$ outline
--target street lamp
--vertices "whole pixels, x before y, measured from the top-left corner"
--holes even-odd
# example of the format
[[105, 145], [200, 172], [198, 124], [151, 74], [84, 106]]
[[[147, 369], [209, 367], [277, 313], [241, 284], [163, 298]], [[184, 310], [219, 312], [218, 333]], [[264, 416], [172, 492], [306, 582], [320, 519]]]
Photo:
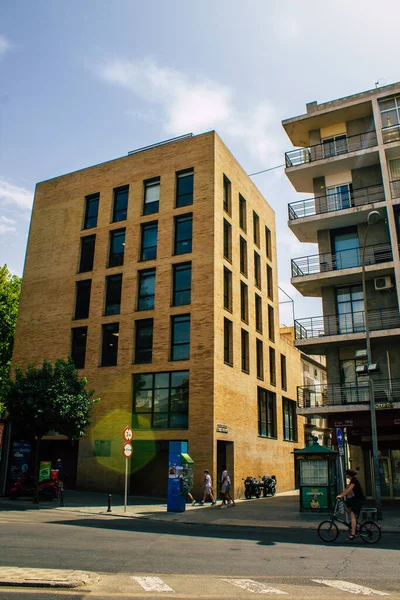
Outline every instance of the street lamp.
[[[382, 518], [381, 509], [381, 495], [380, 480], [378, 450], [377, 431], [373, 382], [369, 373], [369, 394], [370, 412], [372, 439], [372, 451], [375, 497], [378, 518]], [[368, 323], [368, 316], [365, 271], [365, 254], [367, 238], [370, 226], [376, 224], [380, 218], [380, 213], [374, 209], [367, 215], [367, 223], [362, 250], [361, 264], [362, 270], [362, 282], [364, 305], [364, 311], [367, 353], [367, 367], [369, 372], [369, 366], [372, 365], [370, 334]]]

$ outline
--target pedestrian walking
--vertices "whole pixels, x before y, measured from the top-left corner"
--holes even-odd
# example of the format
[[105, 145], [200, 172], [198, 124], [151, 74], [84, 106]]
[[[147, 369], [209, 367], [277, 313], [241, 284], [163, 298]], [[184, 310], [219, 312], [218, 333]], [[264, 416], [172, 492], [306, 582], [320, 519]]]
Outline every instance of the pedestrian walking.
[[231, 486], [231, 482], [229, 474], [226, 468], [227, 467], [223, 467], [223, 471], [221, 475], [221, 494], [222, 502], [220, 506], [223, 507], [228, 506], [231, 502], [234, 507], [235, 503], [230, 493]]
[[204, 470], [204, 492], [203, 499], [199, 504], [203, 506], [207, 497], [210, 497], [213, 505], [217, 504], [216, 503], [213, 493], [212, 486], [212, 480], [208, 470]]

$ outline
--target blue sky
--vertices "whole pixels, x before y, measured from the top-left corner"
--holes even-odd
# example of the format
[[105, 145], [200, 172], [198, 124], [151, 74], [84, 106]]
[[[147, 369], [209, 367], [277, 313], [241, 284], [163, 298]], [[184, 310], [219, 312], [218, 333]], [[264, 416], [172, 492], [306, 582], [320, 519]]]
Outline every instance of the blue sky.
[[[284, 163], [282, 154], [291, 147], [280, 124], [281, 120], [305, 112], [305, 103], [315, 100], [321, 102], [373, 88], [376, 82], [391, 83], [400, 80], [398, 33], [400, 5], [396, 0], [337, 0], [334, 4], [311, 0], [204, 0], [200, 3], [189, 0], [94, 0], [62, 2], [55, 0], [1, 2], [0, 11], [0, 264], [7, 263], [13, 272], [22, 273], [32, 200], [36, 182], [126, 154], [129, 150], [181, 134], [216, 129], [248, 173]], [[320, 311], [319, 300], [303, 298], [290, 286], [290, 258], [316, 253], [316, 246], [298, 243], [287, 227], [287, 203], [301, 198], [285, 178], [283, 168], [252, 178], [276, 212], [278, 239], [279, 283], [296, 300], [296, 317], [315, 315]], [[280, 322], [290, 323], [291, 307], [283, 305]]]

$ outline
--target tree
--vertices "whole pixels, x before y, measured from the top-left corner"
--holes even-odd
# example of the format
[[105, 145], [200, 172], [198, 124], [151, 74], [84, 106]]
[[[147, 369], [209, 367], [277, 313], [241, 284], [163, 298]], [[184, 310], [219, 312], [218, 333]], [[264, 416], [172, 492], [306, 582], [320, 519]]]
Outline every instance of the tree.
[[0, 268], [0, 415], [4, 409], [4, 397], [6, 393], [6, 387], [9, 376], [17, 317], [21, 285], [21, 278], [15, 275], [12, 275], [8, 269], [7, 265]]
[[84, 435], [88, 426], [92, 422], [90, 417], [92, 406], [100, 400], [93, 398], [94, 392], [85, 390], [87, 378], [80, 378], [73, 362], [70, 357], [67, 361], [60, 359], [56, 361], [54, 367], [49, 361], [45, 360], [40, 368], [29, 366], [25, 373], [20, 368], [16, 367], [15, 374], [15, 380], [8, 382], [8, 387], [5, 399], [5, 407], [8, 412], [9, 418], [18, 434], [34, 442], [34, 482], [36, 490], [34, 502], [38, 503], [39, 497], [38, 483], [40, 463], [39, 459], [40, 441], [50, 430], [66, 436], [71, 440], [78, 439]]

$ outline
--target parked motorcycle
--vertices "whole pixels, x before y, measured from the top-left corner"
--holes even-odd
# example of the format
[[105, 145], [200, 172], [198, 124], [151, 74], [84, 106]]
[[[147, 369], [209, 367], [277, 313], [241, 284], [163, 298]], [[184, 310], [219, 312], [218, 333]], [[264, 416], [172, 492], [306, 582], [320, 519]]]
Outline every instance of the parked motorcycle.
[[275, 475], [270, 476], [268, 475], [264, 475], [262, 479], [263, 489], [263, 497], [271, 496], [275, 496], [276, 492], [276, 486], [277, 482], [276, 477]]
[[261, 494], [260, 487], [260, 482], [256, 479], [252, 477], [249, 476], [245, 479], [241, 479], [244, 481], [245, 491], [245, 498], [247, 499], [251, 499], [254, 495], [254, 497], [259, 498]]
[[[9, 499], [15, 500], [22, 496], [33, 496], [35, 488], [33, 476], [24, 473], [18, 478], [16, 480], [10, 490], [9, 495]], [[39, 483], [38, 487], [40, 495], [52, 500], [58, 497], [58, 482], [55, 480], [47, 480]]]

